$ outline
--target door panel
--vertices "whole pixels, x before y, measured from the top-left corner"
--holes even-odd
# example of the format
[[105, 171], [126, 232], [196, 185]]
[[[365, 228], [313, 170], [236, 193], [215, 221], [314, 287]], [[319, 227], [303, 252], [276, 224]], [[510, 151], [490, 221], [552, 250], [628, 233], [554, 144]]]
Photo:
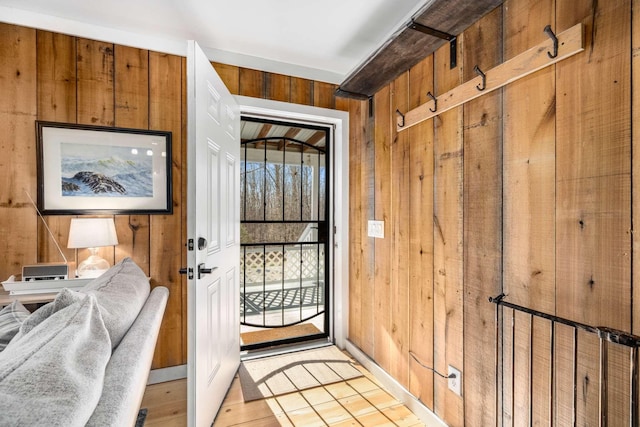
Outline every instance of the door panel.
[[188, 265], [193, 275], [188, 281], [188, 426], [211, 426], [239, 365], [239, 286], [237, 273], [239, 253], [239, 206], [238, 202], [239, 162], [239, 116], [237, 104], [211, 66], [209, 61], [196, 43], [191, 41], [188, 48], [187, 67], [188, 116], [187, 203], [187, 225], [188, 237], [193, 243], [193, 248], [188, 251]]

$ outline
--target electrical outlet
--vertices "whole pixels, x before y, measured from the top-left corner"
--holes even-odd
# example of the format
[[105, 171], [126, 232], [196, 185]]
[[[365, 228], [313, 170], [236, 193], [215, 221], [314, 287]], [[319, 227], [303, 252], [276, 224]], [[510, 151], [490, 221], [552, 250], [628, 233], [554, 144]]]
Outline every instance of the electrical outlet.
[[[448, 374], [450, 378], [448, 380], [448, 385], [449, 389], [459, 396], [461, 396], [462, 384], [461, 372], [457, 369], [450, 365], [448, 367]], [[454, 377], [451, 377], [453, 373]]]
[[384, 221], [370, 220], [368, 222], [368, 235], [369, 237], [380, 238], [384, 238]]

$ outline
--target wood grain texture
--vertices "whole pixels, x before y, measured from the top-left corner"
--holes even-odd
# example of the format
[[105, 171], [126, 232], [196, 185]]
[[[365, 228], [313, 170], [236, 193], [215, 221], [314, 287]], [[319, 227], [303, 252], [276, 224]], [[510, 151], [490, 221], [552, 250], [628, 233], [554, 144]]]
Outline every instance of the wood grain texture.
[[533, 46], [514, 57], [489, 69], [480, 68], [485, 75], [484, 82], [479, 73], [475, 73], [467, 78], [464, 83], [444, 93], [439, 94], [435, 100], [431, 100], [407, 112], [403, 119], [398, 119], [397, 126], [398, 130], [405, 130], [416, 124], [454, 108], [486, 95], [509, 84], [577, 54], [584, 50], [582, 33], [584, 29], [580, 23], [557, 35], [558, 43], [562, 47], [554, 57], [549, 57], [549, 52], [554, 50], [550, 39]]
[[[562, 286], [557, 286], [558, 314], [588, 324], [596, 324], [629, 331], [631, 326], [630, 243], [631, 194], [630, 107], [631, 103], [629, 54], [630, 50], [630, 2], [596, 3], [582, 1], [571, 7], [558, 3], [557, 19], [559, 30], [581, 19], [586, 27], [586, 53], [570, 59], [557, 66], [558, 105], [557, 110], [557, 198], [562, 201], [557, 210], [557, 277], [563, 277]], [[592, 114], [598, 110], [597, 120]]]
[[239, 67], [232, 65], [225, 64], [214, 62], [212, 62], [212, 65], [231, 94], [235, 95], [239, 94], [240, 80], [240, 71]]
[[[448, 373], [448, 364], [462, 370], [464, 361], [463, 346], [463, 172], [463, 135], [460, 131], [463, 125], [463, 110], [459, 106], [435, 118], [434, 155], [435, 159], [434, 178], [435, 183], [434, 196], [434, 368], [442, 373]], [[439, 378], [434, 383], [434, 410], [450, 426], [464, 425], [464, 400], [449, 390], [447, 380]], [[436, 51], [434, 60], [435, 76], [434, 86], [436, 94], [444, 93], [462, 82], [462, 68], [459, 61], [457, 68], [451, 70], [449, 66], [449, 50], [447, 46]], [[459, 37], [457, 42], [462, 50], [464, 37]]]
[[[36, 52], [37, 58], [37, 79], [38, 87], [37, 108], [39, 120], [76, 123], [76, 38], [69, 36], [39, 30], [36, 34], [37, 40]], [[66, 248], [71, 217], [67, 216], [52, 215], [43, 217], [59, 245], [64, 255], [69, 262], [69, 266], [73, 276], [77, 263], [75, 250]], [[42, 223], [38, 221], [38, 262], [62, 262], [55, 242], [51, 237]], [[32, 198], [36, 199], [38, 193], [33, 193]]]
[[[113, 44], [86, 39], [78, 39], [76, 44], [77, 50], [77, 115], [77, 123], [82, 124], [108, 126], [113, 126], [115, 121], [114, 48]], [[113, 265], [115, 260], [115, 247], [103, 247], [98, 249], [99, 255]], [[91, 254], [87, 249], [77, 249], [77, 263], [85, 259]]]
[[36, 117], [36, 30], [2, 23], [0, 27], [0, 91], [0, 130], [0, 146], [5, 154], [0, 161], [2, 180], [0, 184], [0, 232], [3, 236], [2, 251], [4, 255], [0, 261], [0, 270], [4, 281], [10, 274], [20, 274], [22, 265], [36, 263], [37, 249], [37, 242], [35, 238], [37, 231], [37, 219], [36, 214], [24, 191], [27, 190], [32, 196], [36, 194], [36, 170], [34, 121]]
[[[149, 128], [149, 51], [115, 45], [114, 50], [115, 74], [115, 126], [120, 127], [143, 129]], [[115, 249], [115, 262], [119, 261], [125, 257], [130, 257], [146, 274], [150, 276], [150, 263], [149, 258], [150, 238], [149, 215], [116, 215], [115, 220], [119, 244]]]
[[365, 102], [352, 101], [349, 110], [350, 141], [349, 146], [350, 153], [349, 160], [349, 283], [349, 339], [360, 348], [364, 348], [364, 341], [362, 307], [370, 297], [366, 293], [366, 284], [364, 276], [363, 267], [365, 256], [362, 246], [363, 241], [366, 237], [366, 230], [363, 225], [367, 223], [366, 213], [363, 213], [361, 191], [363, 185], [361, 169], [366, 166], [361, 161], [364, 142], [364, 132], [358, 132], [365, 124], [362, 111]]
[[391, 265], [392, 247], [390, 238], [391, 232], [390, 224], [392, 220], [391, 205], [391, 153], [390, 88], [387, 86], [374, 95], [374, 108], [375, 126], [374, 130], [375, 146], [375, 220], [384, 221], [384, 239], [375, 239], [375, 270], [373, 291], [375, 316], [374, 326], [374, 351], [371, 357], [384, 369], [389, 373], [391, 360], [391, 304]]
[[[362, 314], [361, 324], [362, 340], [362, 349], [372, 355], [375, 347], [375, 321], [377, 314], [375, 303], [375, 290], [372, 286], [375, 282], [376, 260], [375, 256], [376, 238], [368, 237], [367, 223], [362, 223], [362, 249], [363, 259], [362, 263], [363, 293], [366, 297], [363, 302], [361, 310]], [[364, 123], [362, 127], [364, 134], [360, 160], [363, 164], [361, 168], [361, 180], [360, 197], [362, 201], [362, 212], [366, 219], [376, 218], [376, 206], [375, 202], [376, 192], [376, 152], [374, 115], [372, 109], [372, 105], [368, 102], [364, 102], [362, 110]], [[355, 99], [349, 102], [360, 102]]]
[[110, 126], [114, 126], [114, 48], [113, 44], [85, 39], [77, 39], [77, 117], [78, 123], [84, 124]]
[[291, 77], [279, 74], [270, 73], [266, 73], [266, 98], [272, 100], [285, 102], [289, 102], [291, 97]]
[[[291, 77], [291, 97], [290, 102], [297, 104], [308, 105], [313, 105], [313, 92], [314, 82], [311, 80], [295, 77]], [[335, 109], [340, 109], [337, 104]]]
[[240, 95], [258, 98], [265, 98], [265, 81], [264, 72], [260, 71], [243, 68], [240, 68], [239, 73], [239, 89], [238, 94]]
[[[434, 237], [433, 216], [434, 161], [433, 144], [434, 132], [432, 119], [418, 125], [408, 131], [410, 171], [409, 188], [410, 199], [409, 206], [409, 296], [409, 349], [421, 363], [429, 367], [433, 366], [433, 241]], [[413, 108], [423, 102], [427, 92], [433, 91], [433, 56], [429, 56], [409, 70], [409, 107]], [[434, 373], [421, 365], [411, 356], [409, 362], [409, 391], [430, 408], [433, 409], [433, 387]]]
[[[392, 246], [391, 275], [391, 375], [407, 389], [409, 385], [409, 332], [410, 326], [409, 299], [409, 278], [410, 264], [406, 261], [409, 257], [410, 229], [409, 216], [410, 208], [410, 150], [408, 134], [401, 134], [392, 128], [391, 163], [391, 212], [390, 237]], [[389, 112], [391, 123], [397, 109], [406, 110], [409, 104], [409, 73], [406, 72], [397, 77], [391, 84], [391, 108]]]
[[[557, 25], [559, 31], [576, 22], [585, 23], [586, 45], [585, 53], [556, 66], [558, 99], [557, 104], [557, 199], [563, 202], [557, 205], [556, 242], [556, 276], [564, 281], [557, 286], [557, 314], [588, 324], [603, 325], [627, 331], [631, 329], [631, 140], [630, 136], [631, 102], [629, 53], [631, 49], [631, 1], [609, 2], [580, 1], [570, 6], [557, 2]], [[598, 402], [597, 381], [597, 340], [579, 335], [577, 367], [578, 389], [576, 404], [578, 424], [596, 423]], [[613, 425], [624, 425], [625, 414], [611, 411], [609, 421]], [[597, 110], [597, 120], [592, 114]]]
[[[509, 301], [549, 313], [555, 313], [555, 174], [555, 96], [555, 65], [510, 84], [504, 88], [504, 107], [507, 112], [504, 125], [504, 292], [509, 295]], [[531, 406], [532, 410], [526, 414], [534, 425], [549, 425], [551, 413], [551, 359], [549, 345], [550, 333], [540, 321], [534, 320], [532, 326], [526, 325], [531, 335], [531, 372], [516, 368], [508, 376], [514, 375], [516, 383], [530, 382], [532, 392], [518, 388], [513, 398], [516, 407]], [[511, 0], [505, 3], [506, 20], [505, 55], [506, 61], [548, 38], [542, 30], [546, 24], [555, 24], [555, 2], [551, 0], [539, 1], [534, 9], [529, 1]], [[572, 371], [559, 371], [556, 377], [567, 376], [559, 381], [569, 380]], [[525, 326], [519, 321], [517, 333], [524, 333], [519, 329]]]
[[[640, 97], [633, 93], [631, 106], [632, 112], [632, 121], [631, 125], [632, 143], [632, 224], [640, 224], [640, 197], [637, 197], [640, 191]], [[633, 0], [632, 5], [632, 47], [631, 45], [632, 88], [640, 88], [640, 2], [637, 0]], [[632, 235], [632, 247], [633, 253], [632, 266], [632, 291], [633, 295], [640, 295], [640, 268], [636, 267], [640, 265], [640, 233], [634, 232]], [[632, 307], [632, 315], [633, 323], [631, 332], [636, 335], [640, 335], [640, 305], [636, 299]]]
[[328, 83], [315, 81], [313, 91], [313, 105], [317, 107], [326, 108], [332, 109], [335, 108], [335, 97], [336, 85]]
[[[498, 356], [496, 352], [497, 340], [495, 323], [496, 307], [487, 301], [488, 297], [500, 294], [502, 290], [502, 191], [503, 187], [502, 172], [503, 98], [500, 90], [465, 104], [463, 132], [464, 148], [464, 259], [464, 377], [464, 425], [495, 425], [497, 418], [495, 402], [500, 391], [496, 389], [495, 378], [500, 369]], [[475, 65], [487, 70], [502, 61], [502, 9], [498, 8], [486, 15], [478, 22], [470, 26], [464, 33], [463, 68], [465, 81], [473, 76]]]
[[[556, 142], [555, 111], [555, 67], [549, 67], [504, 88], [505, 121], [504, 168], [505, 179], [504, 194], [504, 225], [505, 233], [504, 256], [504, 272], [505, 290], [512, 302], [553, 314], [555, 310], [555, 149]], [[508, 58], [543, 40], [546, 36], [541, 30], [548, 22], [554, 22], [554, 1], [548, 0], [538, 3], [539, 7], [532, 10], [527, 0], [509, 0], [506, 4], [505, 53]]]
[[[411, 29], [404, 28], [403, 23], [399, 23], [397, 31], [373, 54], [341, 83], [341, 90], [367, 95], [372, 95], [399, 75], [414, 66], [425, 57], [430, 55], [447, 42], [441, 39], [421, 33]], [[418, 12], [415, 17], [415, 21], [432, 28], [457, 36], [487, 13], [501, 4], [503, 0], [478, 0], [471, 2], [460, 0], [435, 0]]]
[[[183, 185], [181, 171], [184, 165], [182, 158], [182, 113], [186, 101], [183, 97], [183, 62], [180, 57], [152, 52], [149, 57], [149, 79], [150, 83], [149, 100], [150, 111], [149, 116], [150, 129], [172, 131], [172, 181], [173, 191], [172, 202], [174, 211], [174, 215], [153, 215], [150, 220], [151, 231], [149, 256], [152, 285], [161, 285], [169, 288], [170, 294], [154, 357], [153, 367], [179, 365], [187, 362], [183, 358], [183, 347], [186, 347], [186, 332], [183, 322], [185, 316], [183, 301], [183, 289], [186, 285], [186, 279], [177, 273], [181, 266], [186, 265], [183, 247], [185, 239], [182, 233], [182, 218], [181, 214]], [[153, 230], [163, 230], [159, 234]]]

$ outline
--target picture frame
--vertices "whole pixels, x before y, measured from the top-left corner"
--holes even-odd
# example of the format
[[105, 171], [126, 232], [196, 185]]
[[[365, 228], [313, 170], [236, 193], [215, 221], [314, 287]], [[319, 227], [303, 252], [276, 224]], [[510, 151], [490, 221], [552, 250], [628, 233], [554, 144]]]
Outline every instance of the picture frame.
[[36, 121], [36, 138], [38, 194], [37, 201], [39, 210], [46, 215], [117, 214], [172, 214], [171, 156], [172, 132], [166, 131], [122, 128], [41, 121]]

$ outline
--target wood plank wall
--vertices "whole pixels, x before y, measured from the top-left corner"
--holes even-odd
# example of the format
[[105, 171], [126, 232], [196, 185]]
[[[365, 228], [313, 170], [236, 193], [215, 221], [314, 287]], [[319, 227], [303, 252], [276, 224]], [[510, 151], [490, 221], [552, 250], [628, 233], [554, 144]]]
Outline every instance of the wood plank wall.
[[[186, 233], [186, 128], [186, 58], [7, 24], [0, 24], [0, 145], [3, 155], [0, 159], [0, 243], [3, 255], [0, 260], [0, 276], [2, 280], [21, 271], [21, 265], [39, 262], [58, 262], [62, 260], [26, 196], [25, 189], [36, 199], [35, 120], [42, 120], [134, 128], [167, 130], [172, 131], [173, 215], [114, 215], [120, 244], [113, 249], [100, 251], [112, 263], [130, 256], [150, 276], [152, 285], [166, 285], [171, 292], [153, 363], [154, 368], [186, 364], [186, 282], [177, 270], [187, 262], [184, 244]], [[334, 97], [336, 85], [215, 63], [216, 68], [232, 93], [295, 103], [347, 110], [350, 103]], [[45, 219], [59, 243], [65, 247], [71, 216], [49, 216]], [[65, 256], [74, 263], [87, 255], [63, 248]]]
[[[350, 339], [451, 426], [571, 425], [574, 415], [579, 426], [598, 423], [598, 341], [591, 335], [505, 309], [503, 336], [497, 331], [496, 308], [486, 298], [505, 291], [508, 301], [584, 323], [640, 333], [640, 304], [632, 298], [637, 287], [638, 239], [632, 225], [638, 214], [640, 164], [632, 145], [638, 137], [631, 120], [639, 117], [638, 51], [640, 35], [638, 0], [595, 2], [588, 0], [509, 0], [458, 36], [458, 66], [452, 70], [448, 67], [448, 47], [439, 50], [373, 95], [372, 103], [351, 101], [351, 152]], [[542, 29], [549, 23], [557, 34], [580, 22], [585, 26], [586, 51], [399, 134], [395, 130], [395, 110], [405, 111], [425, 102], [427, 90], [437, 95], [475, 77], [474, 65], [486, 70], [547, 39]], [[609, 412], [612, 425], [629, 425], [629, 355], [614, 347], [609, 355]], [[446, 375], [448, 364], [462, 370], [463, 397], [454, 396], [443, 379], [419, 364], [416, 360]], [[385, 220], [385, 239], [367, 238], [366, 223], [370, 219]]]

